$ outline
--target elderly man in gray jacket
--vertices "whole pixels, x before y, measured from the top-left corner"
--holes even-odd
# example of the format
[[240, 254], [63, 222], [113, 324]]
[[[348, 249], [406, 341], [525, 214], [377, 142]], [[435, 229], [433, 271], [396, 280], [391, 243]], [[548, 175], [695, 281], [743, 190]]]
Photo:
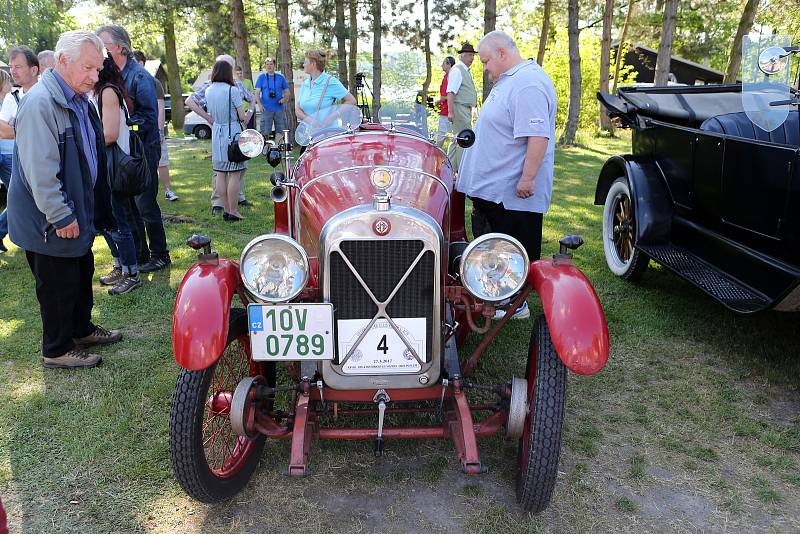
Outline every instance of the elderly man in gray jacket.
[[43, 74], [40, 81], [21, 101], [16, 120], [16, 141], [8, 200], [9, 233], [12, 241], [24, 250], [35, 280], [43, 328], [43, 366], [49, 368], [90, 368], [102, 363], [100, 356], [86, 353], [83, 348], [91, 345], [112, 343], [121, 340], [121, 334], [92, 324], [91, 315], [93, 304], [92, 279], [94, 272], [94, 260], [91, 248], [94, 238], [94, 184], [99, 180], [106, 180], [106, 164], [102, 123], [86, 96], [93, 88], [103, 61], [103, 43], [93, 33], [71, 30], [61, 35], [55, 49], [56, 66]]

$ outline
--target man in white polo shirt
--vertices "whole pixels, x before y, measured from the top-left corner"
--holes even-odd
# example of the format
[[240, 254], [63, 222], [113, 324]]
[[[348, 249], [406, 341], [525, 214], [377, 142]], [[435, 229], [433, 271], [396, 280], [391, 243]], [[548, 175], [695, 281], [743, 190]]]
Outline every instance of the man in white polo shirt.
[[[446, 91], [446, 95], [448, 111], [448, 118], [452, 124], [452, 131], [457, 134], [463, 130], [472, 126], [472, 108], [477, 105], [477, 92], [469, 69], [474, 60], [475, 51], [471, 43], [465, 42], [458, 51], [460, 61], [448, 71], [448, 81]], [[449, 146], [448, 155], [454, 170], [458, 170], [464, 149], [454, 142]]]
[[[551, 200], [554, 164], [556, 95], [552, 81], [534, 60], [523, 60], [513, 39], [502, 31], [493, 31], [484, 36], [477, 49], [484, 69], [493, 80], [493, 88], [483, 105], [475, 127], [476, 143], [469, 149], [464, 151], [457, 182], [457, 189], [470, 197], [473, 203], [473, 229], [476, 236], [490, 231], [504, 233], [516, 238], [523, 244], [531, 261], [538, 259], [541, 252], [542, 216], [548, 210]], [[515, 319], [529, 316], [527, 304], [515, 313]]]
[[[16, 87], [7, 94], [0, 109], [0, 179], [8, 188], [10, 180], [15, 139], [14, 123], [20, 99], [37, 83], [40, 72], [39, 64], [37, 55], [27, 46], [20, 46], [10, 49], [8, 53], [10, 73]], [[3, 242], [8, 232], [7, 211], [3, 210], [0, 214], [0, 253], [8, 251]]]

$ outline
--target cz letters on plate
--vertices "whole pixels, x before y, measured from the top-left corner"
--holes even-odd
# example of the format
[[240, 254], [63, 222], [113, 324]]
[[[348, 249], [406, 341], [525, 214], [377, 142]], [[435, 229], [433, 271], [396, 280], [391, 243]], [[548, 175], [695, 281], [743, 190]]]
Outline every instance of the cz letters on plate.
[[248, 327], [250, 335], [252, 359], [258, 361], [330, 360], [334, 358], [335, 350], [333, 339], [333, 305], [329, 303], [317, 304], [287, 304], [277, 305], [249, 304], [248, 309]]

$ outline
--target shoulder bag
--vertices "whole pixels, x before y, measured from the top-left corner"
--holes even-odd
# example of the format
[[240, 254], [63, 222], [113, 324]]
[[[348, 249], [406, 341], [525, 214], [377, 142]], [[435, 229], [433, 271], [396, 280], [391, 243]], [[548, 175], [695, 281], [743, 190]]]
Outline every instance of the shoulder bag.
[[129, 154], [125, 153], [116, 142], [106, 146], [109, 184], [113, 193], [124, 196], [133, 196], [143, 193], [149, 185], [152, 178], [145, 154], [145, 148], [137, 132], [128, 127], [129, 114], [121, 94], [118, 88], [112, 85], [107, 85], [100, 90], [100, 101], [98, 106], [99, 114], [102, 121], [102, 91], [107, 88], [113, 89], [118, 98], [126, 120], [125, 124], [120, 124], [120, 128], [129, 128]]
[[[239, 147], [238, 142], [239, 133], [235, 134], [232, 138], [231, 134], [230, 117], [228, 119], [228, 146], [227, 151], [228, 161], [236, 163], [241, 163], [250, 159], [242, 153]], [[237, 118], [237, 123], [239, 121], [240, 129], [244, 129], [239, 118], [237, 109], [232, 104], [232, 99], [231, 95], [232, 87], [229, 87], [229, 104]]]

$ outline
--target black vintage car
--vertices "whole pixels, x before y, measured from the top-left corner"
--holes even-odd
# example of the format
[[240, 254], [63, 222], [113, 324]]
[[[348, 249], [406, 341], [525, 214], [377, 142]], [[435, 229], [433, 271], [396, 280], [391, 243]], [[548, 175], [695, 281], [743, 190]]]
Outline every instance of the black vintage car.
[[604, 206], [603, 235], [605, 255], [610, 269], [619, 276], [632, 281], [643, 273], [651, 259], [699, 287], [733, 311], [745, 314], [770, 309], [785, 311], [800, 310], [800, 117], [797, 89], [793, 89], [789, 59], [798, 48], [787, 46], [766, 46], [763, 40], [758, 48], [752, 43], [745, 42], [742, 83], [731, 85], [620, 88], [617, 95], [597, 94], [610, 116], [633, 129], [631, 154], [611, 157], [600, 171], [594, 203]]

